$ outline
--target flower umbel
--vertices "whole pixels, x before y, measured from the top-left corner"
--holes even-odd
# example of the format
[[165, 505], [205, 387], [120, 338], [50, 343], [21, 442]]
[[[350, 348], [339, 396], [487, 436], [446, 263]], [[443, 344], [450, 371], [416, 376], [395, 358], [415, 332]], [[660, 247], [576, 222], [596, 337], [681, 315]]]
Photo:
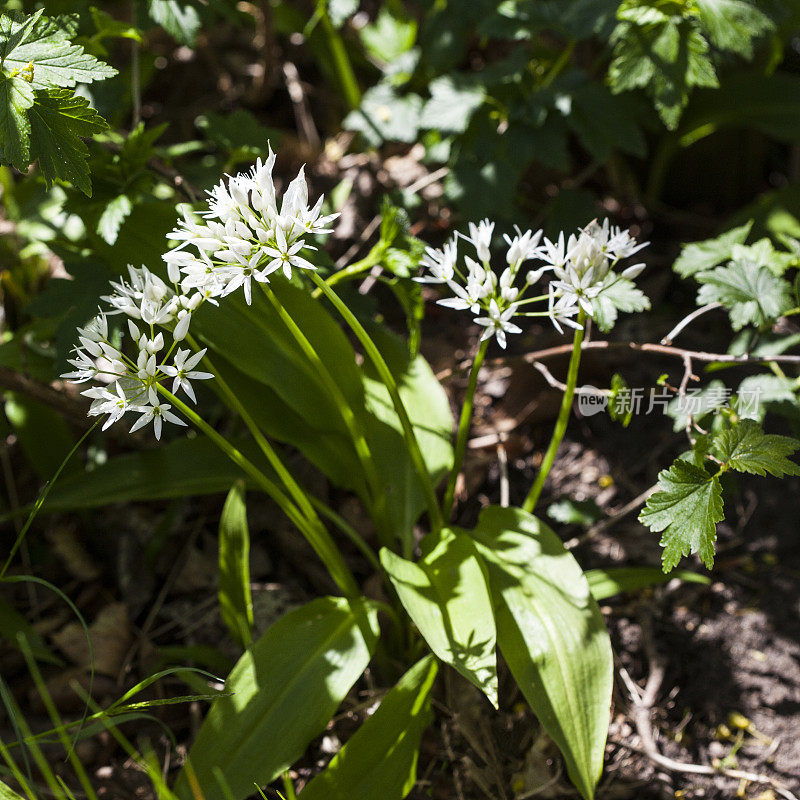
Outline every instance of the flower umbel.
[[197, 290], [207, 299], [225, 296], [241, 288], [247, 303], [251, 303], [253, 282], [268, 283], [271, 274], [280, 269], [287, 278], [292, 278], [293, 269], [315, 269], [314, 265], [301, 255], [301, 251], [314, 249], [304, 238], [309, 235], [323, 235], [332, 232], [330, 225], [339, 214], [322, 215], [322, 197], [310, 208], [308, 190], [303, 167], [287, 187], [279, 207], [273, 176], [275, 154], [270, 148], [267, 160], [259, 159], [250, 172], [240, 173], [220, 182], [209, 194], [208, 208], [201, 213], [202, 220], [187, 212], [177, 227], [167, 236], [179, 246], [162, 256], [173, 271], [172, 280], [179, 281], [182, 291]]
[[[598, 299], [605, 293], [605, 300], [615, 305], [612, 287], [625, 285], [630, 297], [633, 292], [638, 302], [646, 304], [646, 298], [630, 283], [645, 266], [640, 264], [629, 267], [618, 275], [613, 271], [618, 261], [635, 253], [646, 245], [637, 243], [628, 230], [612, 227], [607, 220], [600, 224], [594, 221], [567, 239], [562, 231], [555, 241], [543, 237], [542, 231], [522, 231], [517, 227], [515, 237], [504, 235], [507, 250], [502, 270], [494, 271], [491, 264], [491, 245], [495, 224], [487, 219], [477, 224], [469, 223], [469, 237], [458, 233], [440, 249], [427, 248], [421, 265], [426, 272], [417, 281], [447, 285], [454, 296], [437, 301], [441, 306], [473, 312], [477, 324], [486, 327], [481, 340], [494, 336], [500, 346], [506, 348], [508, 333], [522, 333], [522, 328], [512, 320], [524, 317], [548, 316], [559, 331], [562, 325], [576, 327], [575, 317], [581, 308], [590, 318], [598, 315]], [[462, 267], [459, 263], [458, 237], [474, 246], [477, 260], [464, 254]], [[547, 272], [553, 273], [546, 292], [532, 297], [531, 290]], [[547, 310], [529, 311], [530, 304], [546, 302]], [[521, 266], [529, 262], [538, 262], [534, 268], [523, 270]]]

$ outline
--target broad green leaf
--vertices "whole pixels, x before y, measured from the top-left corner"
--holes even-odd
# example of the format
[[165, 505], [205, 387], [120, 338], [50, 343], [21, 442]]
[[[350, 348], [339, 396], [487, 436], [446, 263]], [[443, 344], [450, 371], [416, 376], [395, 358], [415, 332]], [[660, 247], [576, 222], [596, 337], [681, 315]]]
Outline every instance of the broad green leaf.
[[379, 84], [364, 92], [360, 108], [353, 111], [345, 118], [343, 125], [346, 129], [360, 132], [369, 145], [378, 146], [385, 141], [416, 142], [423, 100], [418, 95], [410, 94], [402, 97], [388, 84]]
[[78, 83], [87, 83], [115, 76], [117, 71], [84, 51], [82, 47], [70, 42], [68, 32], [61, 27], [58, 20], [49, 18], [38, 13], [26, 18], [18, 14], [0, 14], [0, 66], [5, 74], [22, 74], [34, 89], [49, 89], [53, 87], [73, 87]]
[[245, 500], [245, 486], [243, 481], [237, 481], [230, 490], [221, 514], [219, 530], [219, 585], [218, 592], [222, 618], [234, 638], [245, 648], [252, 643], [253, 612], [250, 588], [249, 553], [250, 542]]
[[443, 76], [433, 81], [430, 85], [431, 98], [424, 105], [420, 115], [419, 124], [421, 128], [437, 130], [443, 133], [463, 133], [466, 129], [473, 113], [483, 102], [485, 96], [482, 88], [471, 85], [460, 86], [452, 76]]
[[721, 431], [712, 438], [710, 453], [721, 461], [728, 467], [737, 471], [763, 476], [768, 473], [779, 478], [789, 475], [800, 475], [800, 466], [788, 459], [800, 446], [800, 442], [790, 437], [764, 433], [761, 427], [757, 422], [747, 419], [743, 419], [737, 423]]
[[674, 263], [673, 268], [681, 277], [688, 277], [702, 271], [710, 269], [731, 259], [733, 246], [737, 244], [744, 244], [754, 223], [750, 221], [741, 226], [732, 229], [715, 238], [689, 244], [682, 247], [680, 255]]
[[[289, 767], [302, 755], [311, 739], [321, 733], [348, 692], [367, 666], [378, 638], [377, 610], [367, 601], [328, 597], [315, 600], [281, 618], [241, 657], [226, 681], [226, 689], [233, 694], [215, 700], [187, 757], [206, 800], [231, 800], [214, 775], [218, 769], [234, 800], [241, 800], [253, 794], [254, 786], [269, 783]], [[174, 788], [179, 797], [189, 800], [194, 796], [184, 768]]]
[[117, 240], [120, 228], [132, 212], [133, 206], [130, 198], [126, 194], [121, 194], [106, 204], [97, 224], [97, 232], [106, 243], [113, 246]]
[[710, 475], [703, 469], [685, 460], [677, 459], [668, 470], [660, 471], [658, 478], [658, 491], [651, 495], [639, 516], [639, 520], [652, 531], [663, 533], [660, 543], [664, 548], [662, 558], [664, 571], [668, 572], [676, 566], [682, 557], [698, 552], [704, 564], [710, 569], [714, 561], [714, 545], [716, 538], [716, 524], [723, 519], [723, 506], [719, 478]]
[[200, 18], [197, 11], [192, 4], [182, 0], [149, 0], [149, 15], [154, 22], [159, 25], [179, 42], [190, 47], [194, 46], [197, 33], [200, 27]]
[[737, 415], [741, 418], [751, 419], [759, 423], [763, 421], [769, 406], [779, 410], [781, 404], [790, 404], [793, 409], [797, 400], [795, 383], [793, 379], [772, 374], [763, 373], [749, 376], [742, 381], [736, 391], [736, 400], [735, 407]]
[[30, 163], [30, 125], [27, 114], [34, 102], [34, 91], [29, 83], [20, 77], [10, 78], [0, 74], [0, 144], [3, 161], [11, 164], [21, 171], [26, 171]]
[[591, 300], [593, 311], [592, 315], [601, 331], [608, 332], [614, 326], [619, 312], [630, 313], [646, 310], [650, 308], [649, 298], [630, 280], [609, 272], [604, 280], [602, 289], [598, 295]]
[[407, 672], [381, 702], [377, 711], [368, 718], [332, 760], [326, 769], [312, 780], [301, 794], [304, 800], [401, 800], [412, 790], [416, 780], [416, 769], [421, 736], [433, 719], [430, 704], [431, 691], [437, 672], [437, 663], [430, 655], [419, 662]]
[[91, 196], [91, 183], [87, 165], [88, 149], [80, 137], [88, 137], [109, 127], [106, 121], [90, 106], [86, 98], [75, 95], [68, 89], [55, 89], [45, 92], [38, 92], [36, 101], [29, 111], [31, 151], [38, 160], [40, 171], [49, 187], [57, 178], [70, 182], [86, 194]]
[[593, 499], [579, 501], [575, 501], [565, 497], [551, 503], [547, 510], [547, 514], [551, 519], [564, 524], [570, 524], [588, 526], [599, 520], [603, 517], [603, 512]]
[[544, 727], [564, 755], [570, 778], [585, 798], [592, 798], [601, 772], [608, 725], [613, 677], [613, 665], [610, 641], [603, 619], [580, 567], [550, 527], [520, 509], [492, 507], [483, 510], [472, 535], [487, 566], [494, 602], [499, 647], [520, 689]]
[[[50, 480], [71, 450], [75, 443], [75, 439], [63, 417], [46, 405], [20, 394], [8, 393], [6, 396], [5, 413], [15, 432], [24, 453], [37, 475], [44, 481]], [[77, 461], [66, 465], [64, 477], [77, 470]]]
[[380, 550], [381, 563], [391, 580], [404, 607], [426, 641], [437, 657], [454, 668], [485, 693], [493, 706], [498, 707], [497, 686], [496, 630], [485, 570], [471, 538], [462, 532], [445, 529], [437, 536], [430, 534], [422, 543], [423, 551], [429, 550], [418, 563], [405, 559], [386, 548]]
[[[401, 396], [415, 431], [426, 466], [433, 482], [437, 483], [452, 466], [453, 452], [451, 441], [453, 420], [447, 395], [423, 357], [419, 355], [409, 359], [405, 342], [376, 327], [371, 333], [394, 376]], [[362, 376], [366, 392], [367, 434], [379, 473], [385, 483], [387, 514], [397, 535], [402, 539], [410, 536], [415, 523], [425, 506], [424, 496], [403, 439], [401, 426], [384, 384], [377, 379], [371, 364], [365, 364]]]
[[[340, 412], [332, 401], [323, 381], [268, 302], [256, 293], [250, 307], [241, 298], [229, 297], [222, 309], [202, 308], [193, 330], [212, 348], [215, 366], [220, 361], [227, 380], [247, 394], [243, 401], [269, 434], [298, 448], [336, 484], [352, 489], [367, 499], [364, 476]], [[399, 536], [410, 530], [424, 507], [424, 499], [402, 438], [401, 425], [383, 384], [374, 377], [371, 367], [357, 368], [355, 351], [340, 328], [326, 310], [306, 289], [300, 289], [277, 279], [270, 286], [293, 319], [301, 321], [303, 332], [334, 376], [341, 391], [364, 429], [386, 494], [387, 514]], [[409, 361], [405, 344], [379, 331], [372, 332], [395, 376], [401, 394], [417, 432], [427, 467], [436, 480], [441, 477], [452, 462], [452, 419], [446, 395], [421, 355]], [[231, 363], [246, 379], [227, 374], [220, 356]]]
[[744, 0], [695, 0], [701, 22], [712, 43], [720, 49], [735, 52], [749, 60], [753, 54], [753, 40], [775, 28], [771, 19], [759, 10], [755, 4]]
[[[181, 438], [169, 443], [163, 443], [156, 449], [130, 453], [112, 458], [106, 463], [91, 470], [65, 476], [53, 486], [42, 511], [51, 512], [82, 508], [91, 508], [109, 504], [166, 499], [178, 497], [226, 492], [243, 473], [211, 442], [203, 437], [195, 439]], [[271, 474], [268, 466], [263, 464], [258, 451], [251, 442], [234, 440], [235, 446], [267, 473]]]
[[729, 313], [731, 324], [735, 331], [749, 324], [761, 328], [772, 323], [793, 305], [789, 285], [785, 280], [777, 276], [768, 268], [750, 260], [738, 260], [711, 270], [699, 272], [695, 275], [696, 280], [702, 284], [698, 292], [697, 303], [703, 305], [715, 302], [721, 303]]
[[752, 69], [741, 69], [724, 75], [719, 88], [698, 90], [693, 97], [681, 122], [679, 130], [681, 144], [687, 146], [722, 128], [741, 128], [759, 131], [772, 138], [789, 143], [796, 142], [800, 136], [800, 75], [780, 71], [769, 75], [760, 75]]
[[677, 570], [667, 574], [657, 567], [615, 567], [617, 568], [595, 569], [586, 571], [585, 575], [588, 581], [592, 594], [597, 601], [601, 601], [618, 594], [629, 592], [670, 581], [675, 578], [689, 582], [709, 584], [711, 580], [706, 576], [683, 570]]
[[[612, 94], [608, 88], [600, 84], [587, 82], [572, 93], [570, 112], [566, 117], [567, 123], [576, 133], [585, 149], [597, 160], [602, 163], [608, 160], [612, 153], [620, 151], [643, 157], [647, 148], [637, 117], [639, 106], [630, 96]], [[599, 119], [603, 119], [603, 125], [598, 124]]]
[[359, 30], [359, 36], [366, 49], [373, 57], [387, 65], [395, 61], [412, 48], [416, 40], [417, 24], [413, 19], [402, 19], [391, 12], [387, 6], [382, 6], [374, 22], [366, 25]]
[[608, 76], [612, 90], [616, 93], [642, 88], [653, 98], [655, 107], [667, 127], [672, 130], [676, 127], [693, 87], [715, 87], [719, 84], [709, 53], [708, 43], [697, 29], [693, 20], [676, 16], [669, 16], [646, 2], [627, 0], [620, 7], [618, 14], [620, 21], [611, 38], [614, 49]]

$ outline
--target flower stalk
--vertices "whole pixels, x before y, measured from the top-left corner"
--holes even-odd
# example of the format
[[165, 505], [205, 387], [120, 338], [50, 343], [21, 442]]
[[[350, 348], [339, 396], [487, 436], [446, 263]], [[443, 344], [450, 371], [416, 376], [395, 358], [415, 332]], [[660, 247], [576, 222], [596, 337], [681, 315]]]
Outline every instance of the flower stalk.
[[576, 321], [581, 327], [575, 329], [565, 391], [556, 424], [549, 444], [544, 456], [538, 473], [524, 502], [522, 508], [529, 513], [533, 513], [548, 475], [554, 462], [556, 454], [565, 434], [574, 397], [582, 351], [582, 346], [585, 330], [586, 312], [581, 308]]
[[316, 272], [311, 272], [311, 277], [359, 340], [379, 375], [389, 394], [401, 424], [405, 440], [416, 472], [425, 497], [432, 530], [437, 532], [442, 526], [442, 518], [433, 485], [422, 455], [417, 438], [407, 411], [400, 395], [392, 373], [374, 342], [359, 321], [337, 294]]
[[234, 446], [185, 403], [162, 386], [158, 385], [158, 392], [163, 396], [218, 447], [238, 466], [255, 481], [257, 485], [271, 497], [296, 527], [300, 530], [326, 567], [333, 580], [346, 597], [356, 597], [360, 595], [359, 587], [330, 535], [306, 499], [313, 516], [310, 518], [301, 512], [295, 503], [268, 477]]
[[442, 504], [442, 515], [445, 520], [450, 519], [454, 503], [456, 483], [462, 464], [472, 417], [474, 398], [477, 386], [478, 377], [490, 340], [485, 338], [480, 344], [470, 371], [466, 393], [462, 406], [457, 435], [453, 467], [449, 477]]

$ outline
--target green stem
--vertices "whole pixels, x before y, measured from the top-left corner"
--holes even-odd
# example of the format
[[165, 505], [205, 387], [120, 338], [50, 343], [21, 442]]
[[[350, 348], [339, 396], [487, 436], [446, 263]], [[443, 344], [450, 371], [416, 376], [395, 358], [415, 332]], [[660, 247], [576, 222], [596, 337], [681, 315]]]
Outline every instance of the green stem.
[[433, 485], [422, 455], [416, 435], [392, 374], [382, 355], [367, 332], [355, 316], [331, 287], [315, 272], [311, 272], [311, 277], [336, 309], [359, 340], [379, 375], [389, 394], [401, 424], [408, 449], [418, 478], [425, 497], [432, 529], [436, 531], [441, 529], [442, 519]]
[[578, 372], [581, 356], [581, 348], [584, 336], [584, 329], [586, 314], [582, 309], [578, 316], [577, 321], [581, 328], [575, 330], [572, 353], [569, 364], [566, 388], [557, 420], [550, 442], [535, 480], [522, 506], [526, 512], [532, 513], [540, 496], [543, 486], [555, 459], [556, 453], [566, 431], [577, 382]]
[[541, 89], [549, 87], [555, 79], [563, 70], [569, 62], [576, 45], [575, 40], [571, 40], [559, 55], [542, 81], [539, 87]]
[[371, 451], [365, 435], [354, 412], [328, 368], [323, 362], [306, 336], [269, 287], [259, 284], [282, 321], [313, 366], [337, 408], [350, 435], [358, 457], [364, 471], [372, 495], [375, 508], [379, 509], [382, 504], [382, 496], [381, 483]]
[[276, 503], [291, 521], [302, 533], [323, 562], [340, 590], [348, 597], [355, 597], [360, 595], [357, 583], [332, 539], [314, 511], [306, 496], [304, 501], [311, 509], [312, 517], [305, 516], [284, 492], [224, 437], [220, 434], [187, 405], [159, 384], [158, 391], [215, 444], [238, 466], [256, 482]]
[[[288, 491], [294, 501], [304, 515], [312, 520], [317, 516], [306, 492], [298, 483], [278, 454], [264, 435], [255, 421], [230, 387], [220, 374], [209, 357], [205, 355], [202, 360], [215, 377], [216, 382], [233, 410], [237, 412], [244, 422], [265, 457]], [[197, 352], [201, 349], [193, 338], [188, 334], [187, 341]]]
[[345, 100], [350, 110], [358, 109], [361, 102], [361, 92], [343, 40], [339, 33], [335, 29], [325, 8], [323, 8], [318, 21], [319, 25], [321, 38], [323, 38], [331, 59], [331, 65]]
[[[326, 282], [330, 287], [344, 280], [350, 279], [362, 274], [382, 261], [387, 249], [387, 243], [382, 240], [373, 246], [369, 252], [364, 258], [329, 276]], [[317, 299], [322, 293], [320, 289], [315, 289], [311, 294]]]
[[449, 519], [452, 513], [454, 501], [456, 483], [464, 456], [472, 416], [474, 399], [478, 377], [489, 343], [488, 338], [481, 342], [470, 371], [467, 389], [460, 416], [456, 444], [453, 467], [447, 485], [442, 505], [442, 514], [445, 519]]

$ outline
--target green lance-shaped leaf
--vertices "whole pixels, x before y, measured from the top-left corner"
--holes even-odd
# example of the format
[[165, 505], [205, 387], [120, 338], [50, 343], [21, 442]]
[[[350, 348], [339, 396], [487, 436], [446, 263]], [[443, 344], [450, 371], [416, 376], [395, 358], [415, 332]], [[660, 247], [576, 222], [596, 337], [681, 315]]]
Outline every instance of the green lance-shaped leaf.
[[723, 506], [719, 478], [711, 475], [705, 470], [685, 460], [679, 459], [658, 475], [658, 491], [651, 495], [639, 516], [641, 522], [655, 532], [662, 532], [661, 544], [664, 548], [662, 556], [664, 572], [668, 572], [676, 566], [682, 557], [698, 552], [707, 568], [713, 567], [716, 533], [716, 523], [723, 519]]
[[437, 672], [437, 662], [429, 655], [409, 670], [382, 701], [377, 711], [366, 721], [333, 759], [326, 770], [313, 779], [300, 795], [304, 800], [402, 800], [414, 787], [420, 741], [423, 731], [431, 722], [430, 695]]
[[23, 800], [22, 796], [17, 793], [11, 789], [8, 785], [1, 781], [0, 782], [0, 800]]
[[250, 585], [249, 562], [249, 532], [246, 513], [244, 481], [237, 481], [230, 490], [223, 509], [219, 529], [219, 587], [218, 591], [222, 618], [233, 636], [244, 648], [252, 643], [253, 612]]
[[581, 568], [553, 531], [538, 519], [518, 509], [491, 507], [483, 510], [472, 534], [486, 563], [494, 602], [499, 647], [516, 681], [540, 721], [563, 753], [571, 779], [584, 797], [592, 799], [602, 768], [611, 697], [613, 669], [611, 646], [605, 624]]
[[599, 601], [604, 600], [618, 594], [629, 592], [654, 585], [665, 583], [676, 578], [689, 582], [709, 584], [710, 580], [707, 576], [683, 570], [678, 570], [667, 575], [657, 567], [643, 566], [639, 567], [622, 567], [588, 570], [585, 574], [593, 596]]
[[496, 629], [484, 566], [470, 537], [463, 532], [444, 529], [437, 535], [430, 534], [423, 542], [423, 550], [430, 550], [417, 564], [405, 559], [385, 548], [381, 550], [381, 562], [392, 582], [402, 603], [431, 649], [440, 659], [454, 668], [485, 693], [492, 704], [497, 707]]
[[[377, 609], [369, 602], [327, 597], [313, 601], [278, 620], [239, 660], [226, 681], [226, 690], [233, 693], [214, 702], [189, 753], [190, 766], [206, 800], [240, 800], [252, 794], [254, 786], [269, 783], [300, 757], [311, 740], [322, 732], [346, 694], [367, 666], [378, 638]], [[175, 790], [179, 797], [188, 800], [194, 798], [186, 766], [179, 777]]]

